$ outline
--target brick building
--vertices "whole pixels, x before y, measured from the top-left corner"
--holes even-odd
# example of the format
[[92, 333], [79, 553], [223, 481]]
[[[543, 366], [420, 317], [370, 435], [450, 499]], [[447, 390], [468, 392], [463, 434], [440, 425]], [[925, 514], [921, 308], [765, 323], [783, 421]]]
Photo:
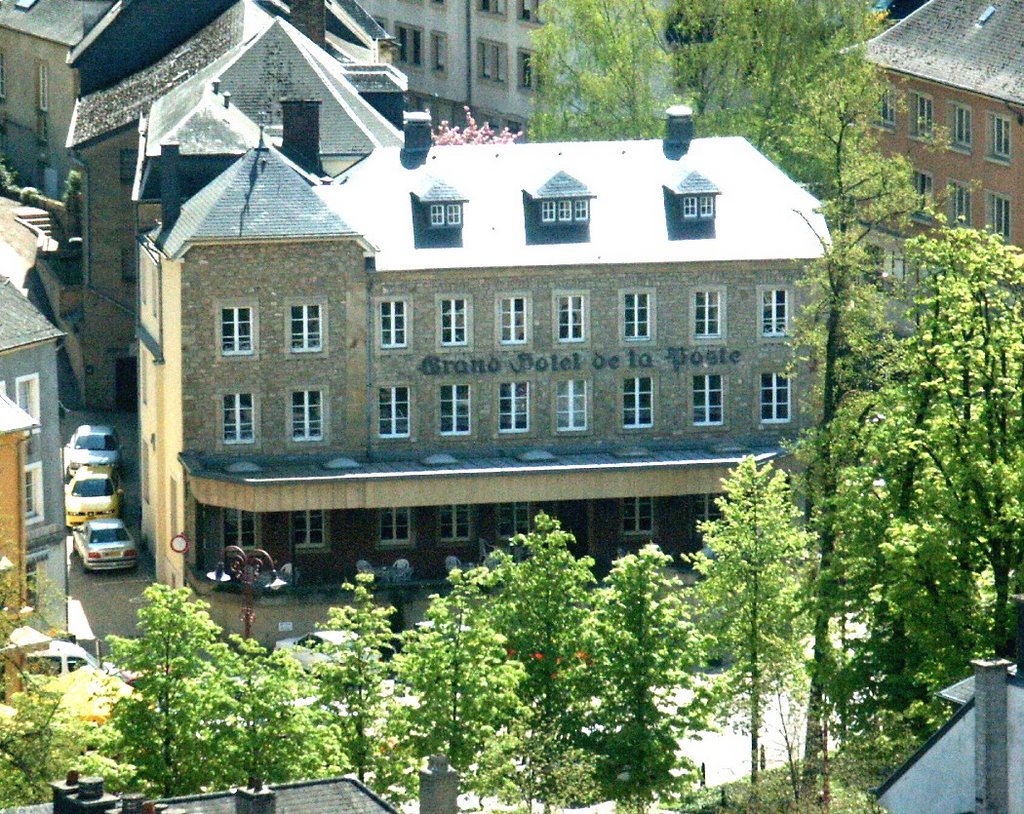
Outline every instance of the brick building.
[[1024, 42], [1019, 35], [1024, 26], [1024, 2], [1015, 1], [992, 4], [987, 0], [932, 0], [867, 44], [866, 57], [884, 68], [892, 86], [882, 102], [878, 121], [884, 147], [894, 154], [905, 155], [913, 163], [915, 188], [946, 212], [950, 221], [999, 232], [1010, 242], [1024, 245], [1024, 140]]
[[[142, 404], [144, 522], [158, 546], [158, 577], [169, 582], [193, 581], [216, 563], [224, 546], [263, 547], [302, 584], [339, 585], [362, 564], [389, 578], [443, 579], [448, 558], [477, 562], [545, 509], [576, 535], [578, 550], [606, 565], [621, 551], [652, 539], [674, 554], [700, 548], [695, 525], [711, 511], [721, 478], [746, 454], [770, 460], [802, 426], [800, 377], [791, 370], [786, 335], [802, 295], [797, 285], [807, 261], [820, 255], [825, 227], [815, 201], [741, 138], [691, 139], [692, 118], [676, 110], [664, 141], [430, 147], [429, 118], [408, 113], [404, 148], [380, 148], [331, 182], [265, 145], [250, 151], [177, 210], [174, 196], [164, 203], [161, 225], [145, 237], [141, 268]], [[182, 529], [196, 543], [185, 562], [162, 546]], [[286, 118], [283, 150], [301, 156], [291, 145]]]

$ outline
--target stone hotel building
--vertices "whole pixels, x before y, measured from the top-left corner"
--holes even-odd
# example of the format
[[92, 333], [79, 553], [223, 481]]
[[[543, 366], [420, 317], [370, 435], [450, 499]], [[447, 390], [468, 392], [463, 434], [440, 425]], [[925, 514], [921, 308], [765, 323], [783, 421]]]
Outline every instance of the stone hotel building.
[[[282, 149], [253, 148], [184, 204], [165, 166], [161, 223], [142, 238], [140, 353], [144, 534], [156, 543], [160, 580], [199, 582], [229, 544], [264, 547], [301, 585], [338, 585], [360, 567], [413, 582], [443, 579], [447, 561], [477, 562], [545, 509], [576, 535], [577, 549], [606, 566], [619, 552], [653, 540], [673, 555], [699, 548], [695, 524], [709, 513], [722, 478], [745, 454], [771, 460], [801, 427], [801, 377], [791, 369], [786, 338], [800, 304], [799, 280], [807, 263], [820, 255], [827, 232], [815, 200], [741, 138], [695, 138], [688, 109], [671, 109], [664, 140], [431, 147], [428, 116], [407, 113], [403, 147], [380, 148], [333, 179], [320, 177], [315, 104], [306, 107], [315, 121], [285, 131]], [[183, 530], [194, 543], [185, 558], [169, 552], [168, 540]]]

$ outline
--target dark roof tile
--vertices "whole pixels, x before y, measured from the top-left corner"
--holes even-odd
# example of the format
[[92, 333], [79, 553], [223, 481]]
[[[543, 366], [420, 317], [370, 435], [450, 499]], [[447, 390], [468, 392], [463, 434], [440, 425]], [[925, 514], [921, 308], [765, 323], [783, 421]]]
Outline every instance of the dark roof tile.
[[63, 336], [63, 332], [53, 326], [39, 310], [28, 300], [26, 296], [7, 279], [0, 276], [0, 314], [4, 314], [0, 322], [0, 351], [5, 351], [44, 340], [57, 338]]
[[113, 0], [37, 0], [29, 9], [18, 8], [14, 2], [0, 2], [0, 27], [21, 32], [47, 40], [71, 46], [79, 42], [88, 23], [97, 19], [113, 4]]
[[531, 193], [533, 198], [562, 198], [569, 197], [590, 196], [591, 192], [582, 182], [565, 172], [560, 170], [553, 175]]

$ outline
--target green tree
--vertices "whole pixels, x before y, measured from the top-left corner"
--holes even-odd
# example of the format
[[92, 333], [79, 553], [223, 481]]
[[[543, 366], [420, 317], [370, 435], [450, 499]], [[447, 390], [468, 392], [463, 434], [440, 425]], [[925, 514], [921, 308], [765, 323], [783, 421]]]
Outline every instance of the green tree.
[[396, 638], [389, 623], [395, 608], [377, 604], [371, 589], [373, 575], [359, 574], [355, 585], [347, 584], [342, 587], [352, 592], [352, 602], [344, 606], [331, 608], [324, 628], [351, 634], [340, 644], [324, 643], [320, 648], [329, 658], [315, 664], [313, 670], [321, 708], [326, 711], [325, 722], [329, 770], [353, 773], [381, 795], [393, 799], [407, 793], [410, 767], [397, 736], [388, 729], [388, 722], [394, 720], [394, 695], [386, 659], [393, 651]]
[[663, 128], [660, 118], [671, 99], [668, 50], [664, 40], [665, 20], [661, 5], [653, 0], [561, 0], [543, 5], [544, 26], [533, 33], [534, 49], [531, 66], [534, 76], [535, 98], [529, 133], [533, 140], [549, 141], [564, 140], [645, 138], [659, 135]]
[[135, 785], [141, 790], [163, 796], [193, 794], [211, 785], [225, 785], [224, 746], [226, 679], [217, 667], [225, 659], [226, 647], [217, 640], [222, 630], [209, 618], [206, 603], [194, 601], [188, 588], [174, 589], [155, 583], [144, 591], [145, 604], [138, 611], [138, 639], [111, 638], [113, 661], [137, 675], [133, 694], [120, 700], [114, 708], [111, 723], [117, 733], [116, 748], [121, 758], [136, 767]]
[[803, 678], [804, 650], [809, 629], [806, 615], [801, 612], [804, 570], [811, 539], [799, 523], [800, 513], [793, 502], [785, 474], [768, 464], [760, 468], [752, 457], [745, 458], [723, 484], [725, 496], [717, 501], [722, 517], [702, 524], [701, 531], [714, 556], [696, 555], [695, 568], [704, 578], [697, 587], [698, 604], [707, 610], [704, 621], [729, 664], [723, 675], [725, 715], [739, 714], [750, 737], [751, 784], [759, 782], [760, 736], [770, 699]]
[[516, 691], [524, 671], [520, 662], [507, 658], [505, 638], [494, 629], [487, 612], [487, 592], [493, 584], [493, 573], [481, 568], [466, 572], [456, 569], [449, 576], [451, 591], [445, 596], [432, 596], [424, 621], [404, 634], [402, 652], [395, 660], [396, 677], [403, 690], [415, 697], [417, 703], [405, 711], [417, 757], [441, 753], [447, 756], [472, 787], [479, 757], [487, 745], [496, 739], [521, 712]]
[[647, 545], [637, 553], [618, 559], [596, 594], [592, 644], [592, 679], [597, 701], [590, 716], [603, 791], [621, 807], [644, 814], [656, 800], [678, 795], [692, 781], [678, 755], [678, 740], [704, 727], [706, 704], [693, 676], [705, 657], [704, 637], [690, 621], [690, 606], [680, 580], [667, 570], [673, 560], [654, 545]]

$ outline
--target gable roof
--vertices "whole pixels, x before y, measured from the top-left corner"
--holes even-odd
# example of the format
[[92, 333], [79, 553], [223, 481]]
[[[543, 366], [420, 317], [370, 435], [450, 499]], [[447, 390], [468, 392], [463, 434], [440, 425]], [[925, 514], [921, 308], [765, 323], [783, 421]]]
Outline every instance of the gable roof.
[[422, 202], [462, 202], [466, 200], [465, 196], [452, 186], [444, 181], [425, 175], [412, 191], [415, 196]]
[[0, 321], [0, 352], [10, 350], [42, 341], [62, 337], [64, 333], [51, 324], [45, 317], [9, 279], [0, 276], [0, 313], [3, 317]]
[[[885, 68], [1003, 100], [1024, 102], [1024, 6], [1022, 0], [931, 0], [903, 20], [867, 43], [865, 53], [868, 59]], [[978, 20], [990, 5], [996, 10], [982, 25]]]
[[549, 199], [571, 197], [590, 196], [591, 192], [583, 183], [563, 170], [559, 170], [531, 192], [532, 197], [539, 199], [544, 198]]
[[0, 3], [0, 27], [20, 32], [61, 44], [71, 46], [80, 41], [87, 26], [112, 6], [114, 0], [38, 0], [28, 9], [18, 8], [14, 2]]
[[176, 257], [189, 243], [271, 239], [310, 239], [351, 236], [356, 233], [313, 193], [311, 187], [315, 182], [273, 147], [252, 148], [182, 206], [179, 216], [169, 230], [161, 230], [155, 241], [168, 256]]
[[[397, 810], [353, 777], [339, 777], [320, 780], [304, 781], [268, 786], [275, 792], [275, 809], [278, 814], [324, 814], [329, 811], [335, 814], [399, 814]], [[214, 793], [164, 799], [159, 801], [189, 814], [235, 814], [235, 795], [231, 790]]]
[[684, 170], [681, 178], [674, 185], [666, 185], [670, 191], [680, 194], [689, 194], [693, 195], [702, 194], [718, 194], [720, 191], [712, 182], [700, 173], [692, 170]]

